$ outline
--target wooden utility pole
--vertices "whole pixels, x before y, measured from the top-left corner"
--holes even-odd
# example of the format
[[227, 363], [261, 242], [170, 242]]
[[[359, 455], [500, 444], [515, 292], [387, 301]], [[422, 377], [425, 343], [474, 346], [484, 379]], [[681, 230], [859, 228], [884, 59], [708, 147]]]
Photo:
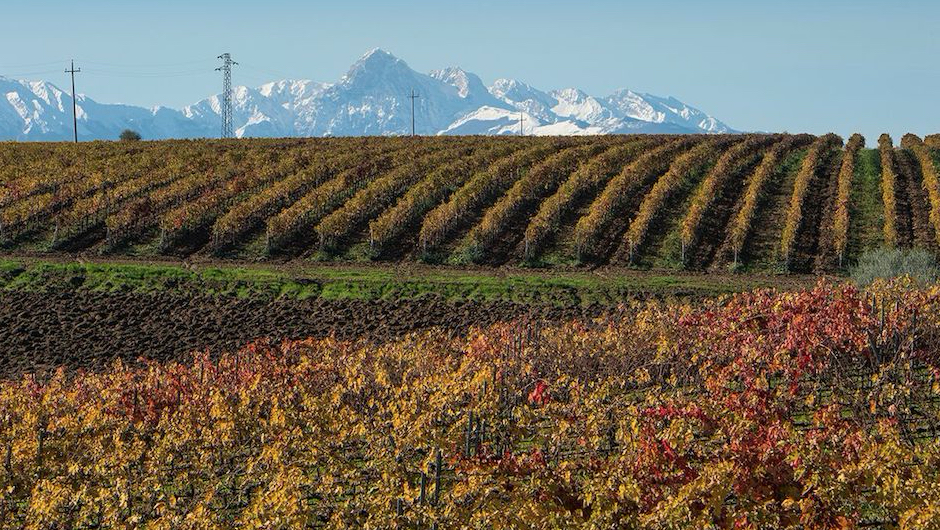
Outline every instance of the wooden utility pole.
[[415, 92], [413, 88], [411, 94], [412, 95], [408, 96], [411, 100], [412, 114], [412, 136], [415, 136], [415, 100], [420, 97]]
[[65, 73], [71, 74], [71, 78], [73, 106], [73, 124], [74, 142], [78, 144], [77, 127], [77, 109], [75, 85], [75, 73], [81, 72], [81, 70], [75, 68], [73, 59], [71, 62], [71, 68], [66, 70]]

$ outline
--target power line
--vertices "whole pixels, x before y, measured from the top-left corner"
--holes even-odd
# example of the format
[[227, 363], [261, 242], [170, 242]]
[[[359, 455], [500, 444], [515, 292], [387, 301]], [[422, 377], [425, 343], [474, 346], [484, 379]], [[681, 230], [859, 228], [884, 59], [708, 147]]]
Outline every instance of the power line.
[[65, 73], [71, 74], [72, 94], [73, 118], [73, 125], [74, 139], [75, 143], [78, 143], [77, 128], [77, 105], [76, 101], [75, 78], [75, 73], [81, 72], [81, 69], [76, 69], [74, 65], [74, 60], [71, 60], [71, 69], [66, 69]]
[[89, 69], [86, 68], [85, 73], [98, 76], [113, 77], [127, 77], [132, 78], [136, 77], [145, 78], [159, 78], [186, 77], [200, 75], [207, 75], [211, 73], [204, 69], [172, 72], [126, 72], [111, 70], [104, 70], [95, 68]]
[[61, 64], [62, 60], [53, 61], [45, 62], [24, 64], [14, 65], [0, 65], [0, 69], [9, 69], [30, 68], [42, 66], [48, 66], [52, 65]]
[[[89, 73], [93, 71], [100, 74], [129, 75], [127, 76], [144, 75], [152, 76], [175, 75], [204, 72], [204, 69], [179, 71], [159, 72], [160, 69], [185, 67], [210, 62], [215, 59], [206, 59], [172, 63], [152, 64], [123, 64], [79, 59], [82, 63], [101, 67], [105, 69], [94, 68], [90, 70], [86, 69], [83, 73]], [[59, 70], [46, 70], [39, 67], [61, 64], [62, 60], [45, 62], [12, 64], [0, 64], [0, 71], [29, 70], [25, 72], [18, 72], [8, 75], [28, 75], [54, 73]], [[154, 71], [141, 72], [141, 68]], [[128, 67], [131, 71], [125, 71]]]
[[229, 53], [225, 53], [217, 57], [224, 62], [221, 67], [216, 68], [216, 71], [223, 71], [223, 89], [221, 105], [222, 123], [221, 138], [230, 138], [234, 136], [232, 98], [231, 73], [232, 66], [239, 64], [233, 61]]
[[279, 77], [283, 79], [300, 80], [295, 76], [287, 74], [283, 72], [276, 71], [247, 64], [242, 63], [240, 66], [262, 73]]
[[[28, 72], [17, 72], [13, 73], [1, 74], [0, 75], [1, 76], [12, 78], [19, 78], [24, 76], [43, 75], [57, 73], [61, 72], [57, 69], [53, 70], [34, 71]], [[0, 71], [6, 70], [4, 68], [0, 68]]]
[[88, 60], [83, 60], [84, 63], [89, 64], [107, 67], [120, 68], [164, 68], [204, 64], [215, 61], [215, 59], [209, 58], [195, 60], [169, 63], [158, 63], [148, 64], [140, 63], [128, 64], [104, 62]]

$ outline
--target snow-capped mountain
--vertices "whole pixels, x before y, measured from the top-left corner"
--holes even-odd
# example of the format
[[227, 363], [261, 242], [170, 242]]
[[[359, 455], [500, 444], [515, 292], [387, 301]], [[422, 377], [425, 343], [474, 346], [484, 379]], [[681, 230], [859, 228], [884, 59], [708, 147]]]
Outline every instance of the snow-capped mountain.
[[[528, 135], [637, 133], [712, 133], [733, 132], [731, 128], [712, 116], [677, 100], [621, 90], [607, 97], [595, 97], [573, 87], [545, 92], [515, 79], [498, 79], [488, 88], [478, 76], [454, 66], [424, 74], [414, 71], [402, 60], [380, 49], [374, 49], [360, 58], [338, 82], [331, 84], [305, 80], [281, 80], [253, 88], [239, 86], [233, 89], [234, 117], [238, 137], [273, 137], [410, 134], [412, 89], [418, 97], [414, 100], [416, 129], [419, 134], [518, 134], [521, 128]], [[135, 129], [146, 139], [216, 137], [220, 128], [221, 95], [215, 95], [178, 110], [165, 107], [145, 108], [126, 105], [99, 103], [84, 95], [77, 96], [79, 134], [82, 139], [115, 139], [124, 128]], [[64, 140], [72, 136], [71, 96], [49, 82], [16, 80], [0, 76], [0, 140]]]

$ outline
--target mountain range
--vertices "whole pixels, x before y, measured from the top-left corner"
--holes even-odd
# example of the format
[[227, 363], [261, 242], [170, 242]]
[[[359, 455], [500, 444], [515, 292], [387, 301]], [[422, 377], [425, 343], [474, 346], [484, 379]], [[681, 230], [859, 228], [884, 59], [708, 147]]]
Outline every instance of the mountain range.
[[[356, 61], [339, 81], [331, 84], [307, 80], [281, 80], [253, 88], [238, 86], [233, 89], [234, 123], [238, 137], [289, 137], [411, 134], [411, 102], [408, 96], [414, 91], [416, 132], [423, 135], [450, 134], [519, 134], [521, 128], [525, 135], [567, 135], [632, 133], [719, 133], [734, 132], [729, 126], [711, 116], [672, 97], [664, 98], [623, 89], [605, 97], [595, 97], [573, 87], [545, 92], [515, 79], [498, 79], [488, 88], [478, 76], [454, 66], [424, 74], [411, 69], [404, 61], [383, 50], [375, 48]], [[100, 103], [81, 93], [76, 97], [79, 139], [116, 139], [123, 129], [134, 129], [146, 139], [218, 137], [220, 128], [221, 95], [215, 95], [180, 109]], [[72, 138], [72, 95], [45, 81], [16, 80], [0, 76], [0, 139], [47, 141]]]

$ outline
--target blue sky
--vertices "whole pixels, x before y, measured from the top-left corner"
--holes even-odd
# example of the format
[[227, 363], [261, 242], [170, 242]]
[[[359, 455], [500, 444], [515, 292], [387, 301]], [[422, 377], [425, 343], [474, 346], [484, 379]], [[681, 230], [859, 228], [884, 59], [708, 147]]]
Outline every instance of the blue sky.
[[940, 133], [940, 107], [936, 103], [940, 80], [940, 2], [847, 0], [733, 1], [473, 1], [319, 2], [288, 0], [247, 1], [119, 0], [4, 0], [0, 31], [0, 75], [45, 79], [66, 87], [65, 61], [73, 56], [84, 72], [78, 75], [79, 90], [100, 101], [179, 107], [219, 91], [220, 77], [214, 70], [217, 54], [228, 50], [241, 65], [235, 70], [235, 83], [253, 85], [284, 77], [336, 81], [364, 51], [381, 46], [422, 72], [455, 64], [480, 75], [487, 84], [500, 77], [514, 77], [544, 89], [575, 86], [597, 96], [622, 88], [676, 97], [740, 129], [847, 134], [861, 130], [873, 145], [877, 134], [886, 131], [898, 138], [903, 132]]

